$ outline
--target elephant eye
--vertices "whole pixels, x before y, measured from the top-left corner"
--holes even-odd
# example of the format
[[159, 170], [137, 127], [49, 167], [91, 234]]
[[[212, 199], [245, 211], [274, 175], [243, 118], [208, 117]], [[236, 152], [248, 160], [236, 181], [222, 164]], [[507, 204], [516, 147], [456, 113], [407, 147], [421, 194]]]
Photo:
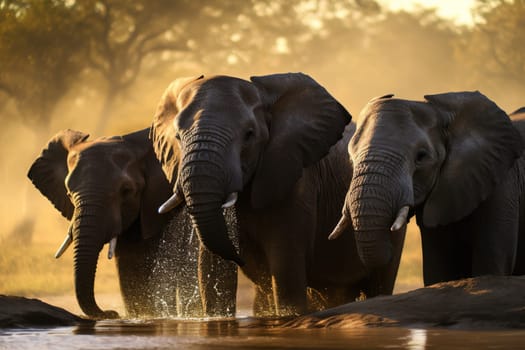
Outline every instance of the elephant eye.
[[429, 159], [430, 155], [428, 151], [425, 149], [420, 149], [416, 154], [415, 161], [417, 166]]
[[122, 197], [126, 197], [130, 196], [133, 192], [133, 188], [129, 186], [125, 186], [123, 187], [122, 187], [120, 192]]
[[245, 143], [250, 141], [254, 136], [254, 130], [250, 128], [245, 134], [244, 137], [244, 141]]

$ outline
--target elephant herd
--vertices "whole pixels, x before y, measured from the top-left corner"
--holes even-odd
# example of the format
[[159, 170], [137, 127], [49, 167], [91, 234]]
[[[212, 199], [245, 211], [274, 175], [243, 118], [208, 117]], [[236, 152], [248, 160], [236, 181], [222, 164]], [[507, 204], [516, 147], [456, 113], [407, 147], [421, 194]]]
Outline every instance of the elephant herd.
[[[115, 255], [122, 297], [129, 316], [160, 315], [167, 307], [178, 310], [178, 316], [235, 316], [238, 266], [255, 285], [254, 316], [296, 315], [353, 301], [364, 293], [368, 297], [392, 293], [400, 260], [408, 220], [415, 215], [422, 236], [424, 285], [474, 276], [525, 274], [525, 161], [524, 157], [525, 109], [508, 115], [480, 92], [458, 92], [424, 96], [424, 101], [401, 100], [388, 95], [372, 99], [363, 109], [356, 125], [345, 108], [312, 78], [300, 72], [253, 77], [249, 81], [227, 76], [181, 78], [174, 81], [160, 99], [151, 127], [130, 134], [89, 140], [87, 134], [71, 130], [61, 131], [50, 140], [29, 170], [28, 176], [41, 193], [71, 222], [57, 258], [73, 243], [76, 298], [84, 314], [94, 318], [118, 318], [117, 312], [102, 310], [95, 301], [94, 286], [98, 255], [105, 244], [109, 243], [108, 258]], [[181, 313], [181, 304], [195, 303], [193, 309]], [[159, 284], [159, 268], [168, 272], [160, 277], [163, 289], [151, 287]], [[199, 284], [198, 301], [194, 299], [193, 284]]]

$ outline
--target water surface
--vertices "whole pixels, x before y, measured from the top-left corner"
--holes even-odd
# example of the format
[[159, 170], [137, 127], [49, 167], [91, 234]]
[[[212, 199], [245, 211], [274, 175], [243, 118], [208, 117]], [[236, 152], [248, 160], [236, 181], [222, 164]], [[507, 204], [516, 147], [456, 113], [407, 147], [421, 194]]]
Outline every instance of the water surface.
[[349, 330], [323, 329], [289, 329], [278, 327], [285, 321], [278, 319], [259, 319], [244, 317], [244, 318], [208, 320], [182, 320], [172, 319], [100, 321], [93, 325], [46, 329], [0, 330], [0, 349], [158, 349], [352, 349], [410, 349], [414, 350], [435, 349], [525, 349], [525, 330], [495, 331], [474, 331], [439, 329], [381, 328], [361, 328]]

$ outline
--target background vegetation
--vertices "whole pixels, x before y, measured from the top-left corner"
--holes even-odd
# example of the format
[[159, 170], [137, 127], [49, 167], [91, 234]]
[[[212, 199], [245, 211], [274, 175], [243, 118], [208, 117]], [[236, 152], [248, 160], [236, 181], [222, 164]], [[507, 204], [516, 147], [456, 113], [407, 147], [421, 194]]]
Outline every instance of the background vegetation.
[[[472, 10], [473, 23], [460, 25], [438, 16], [433, 9], [421, 8], [412, 12], [391, 12], [373, 0], [249, 0], [239, 1], [217, 0], [0, 0], [0, 192], [0, 293], [34, 296], [73, 295], [71, 251], [57, 262], [51, 257], [67, 231], [67, 223], [26, 179], [27, 169], [50, 137], [61, 129], [70, 128], [90, 133], [92, 137], [126, 133], [149, 125], [159, 97], [169, 82], [180, 76], [224, 74], [245, 78], [278, 72], [301, 71], [310, 74], [342, 102], [356, 119], [362, 106], [372, 97], [389, 93], [405, 98], [421, 99], [424, 94], [460, 90], [479, 90], [510, 112], [525, 104], [525, 0], [478, 0]], [[402, 290], [421, 285], [421, 259], [418, 232], [411, 223], [396, 290]], [[99, 293], [115, 293], [118, 287], [112, 262], [101, 258], [96, 288]]]

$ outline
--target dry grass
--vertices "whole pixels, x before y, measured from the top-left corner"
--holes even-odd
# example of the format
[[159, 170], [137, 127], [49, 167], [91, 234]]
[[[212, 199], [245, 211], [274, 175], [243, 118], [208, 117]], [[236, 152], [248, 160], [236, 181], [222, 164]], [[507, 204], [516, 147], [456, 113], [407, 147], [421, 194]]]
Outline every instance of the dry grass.
[[[51, 296], [66, 294], [74, 295], [72, 249], [68, 250], [59, 260], [54, 258], [54, 253], [61, 242], [61, 238], [56, 234], [56, 238], [49, 237], [45, 240], [35, 239], [33, 243], [28, 245], [16, 240], [3, 239], [0, 244], [0, 293], [33, 297]], [[417, 226], [410, 223], [396, 285], [396, 293], [422, 286], [421, 257], [420, 240]], [[106, 247], [100, 254], [96, 277], [95, 292], [102, 294], [118, 293], [118, 281], [114, 261], [108, 261], [106, 257]]]
[[[27, 245], [15, 241], [3, 240], [0, 244], [0, 276], [0, 293], [5, 294], [33, 297], [74, 293], [73, 276], [73, 265], [72, 250], [67, 252], [58, 260], [54, 258], [54, 253], [60, 242], [55, 243], [37, 242]], [[97, 271], [97, 276], [95, 288], [96, 292], [105, 293], [118, 291], [118, 282], [113, 261], [107, 261], [105, 254], [101, 254]]]
[[422, 263], [421, 242], [419, 230], [417, 226], [414, 222], [416, 220], [412, 220], [408, 227], [403, 252], [395, 286], [394, 293], [397, 293], [418, 288], [423, 286], [422, 269]]

